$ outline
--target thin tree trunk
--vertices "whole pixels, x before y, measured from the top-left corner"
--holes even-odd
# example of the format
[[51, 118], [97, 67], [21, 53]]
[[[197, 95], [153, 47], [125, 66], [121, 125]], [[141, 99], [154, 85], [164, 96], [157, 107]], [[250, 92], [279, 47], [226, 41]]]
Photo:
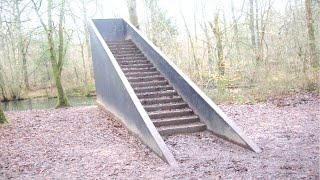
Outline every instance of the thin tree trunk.
[[239, 40], [238, 24], [235, 17], [234, 7], [234, 3], [233, 0], [231, 0], [231, 8], [232, 12], [233, 26], [234, 34], [236, 41], [235, 39], [235, 43], [237, 54], [237, 58], [238, 62], [236, 63], [239, 63], [241, 51], [240, 53]]
[[305, 4], [306, 18], [307, 22], [308, 38], [309, 50], [310, 58], [310, 62], [312, 67], [317, 68], [319, 67], [319, 63], [316, 52], [315, 36], [314, 33], [313, 18], [312, 11], [311, 0], [305, 0]]
[[218, 71], [220, 76], [224, 76], [225, 72], [225, 63], [224, 54], [222, 38], [222, 32], [219, 23], [219, 16], [218, 14], [215, 16], [214, 25], [210, 23], [210, 25], [217, 40], [217, 45], [216, 50], [217, 48], [218, 64]]
[[192, 54], [193, 60], [195, 64], [196, 70], [198, 71], [200, 78], [201, 78], [199, 65], [197, 59], [196, 55], [195, 46], [191, 36], [191, 34], [187, 25], [185, 18], [182, 13], [183, 12], [180, 12], [182, 16], [184, 23], [184, 25], [186, 29], [187, 34], [191, 47]]
[[0, 124], [8, 123], [7, 122], [6, 118], [1, 107], [0, 108]]
[[129, 15], [130, 21], [135, 27], [139, 29], [139, 25], [137, 13], [136, 6], [136, 0], [127, 0], [127, 4]]
[[[82, 6], [83, 23], [84, 27], [83, 31], [85, 35], [85, 44], [83, 45], [82, 43], [81, 47], [82, 61], [83, 59], [82, 65], [83, 63], [84, 80], [85, 87], [87, 87], [88, 83], [88, 79], [86, 61], [87, 59], [89, 62], [90, 57], [89, 53], [90, 53], [89, 42], [88, 29], [86, 21], [87, 21], [87, 10], [85, 0], [81, 0]], [[87, 55], [85, 58], [85, 51], [83, 46], [87, 46], [86, 47]]]
[[26, 51], [26, 46], [24, 42], [22, 33], [21, 16], [21, 12], [19, 6], [19, 1], [17, 0], [15, 2], [15, 12], [16, 10], [15, 19], [16, 27], [18, 32], [19, 44], [18, 43], [19, 53], [20, 54], [19, 57], [21, 58], [22, 62], [22, 67], [24, 79], [25, 87], [28, 91], [30, 89], [29, 82], [27, 64]]
[[59, 36], [59, 43], [58, 50], [59, 54], [58, 57], [58, 61], [56, 65], [58, 72], [55, 79], [58, 92], [58, 103], [57, 107], [61, 107], [70, 106], [70, 105], [63, 89], [63, 87], [61, 81], [61, 77], [63, 65], [64, 56], [65, 52], [64, 47], [64, 21], [65, 5], [65, 1], [67, 0], [61, 0], [61, 4], [59, 18], [59, 28], [58, 32]]
[[255, 36], [254, 21], [254, 17], [253, 4], [253, 0], [250, 0], [250, 19], [249, 26], [251, 33], [251, 41], [253, 48], [256, 48], [256, 40]]

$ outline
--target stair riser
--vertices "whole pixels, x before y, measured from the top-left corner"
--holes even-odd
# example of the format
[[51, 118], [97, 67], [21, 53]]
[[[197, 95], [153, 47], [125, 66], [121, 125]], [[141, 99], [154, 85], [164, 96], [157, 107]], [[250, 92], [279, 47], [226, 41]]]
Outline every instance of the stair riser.
[[123, 69], [123, 72], [126, 73], [134, 73], [141, 72], [139, 73], [148, 72], [153, 72], [157, 70], [154, 68], [136, 68], [134, 69]]
[[136, 46], [132, 43], [117, 44], [113, 44], [107, 43], [108, 47], [113, 49], [118, 48], [136, 48]]
[[152, 71], [150, 72], [145, 72], [139, 73], [141, 72], [136, 73], [138, 72], [133, 72], [125, 73], [126, 77], [131, 78], [145, 77], [158, 76], [160, 75], [160, 73], [156, 71]]
[[204, 125], [200, 126], [192, 127], [183, 128], [171, 129], [163, 130], [159, 130], [160, 135], [165, 136], [177, 134], [187, 133], [191, 133], [198, 132], [206, 130], [206, 126]]
[[177, 95], [177, 93], [175, 92], [169, 92], [171, 91], [167, 92], [166, 91], [162, 92], [149, 93], [143, 94], [137, 94], [138, 99], [139, 98], [143, 98], [141, 99], [146, 98], [150, 98], [165, 97], [171, 97]]
[[193, 115], [193, 112], [191, 111], [171, 111], [173, 112], [159, 113], [149, 114], [149, 117], [152, 119], [169, 118], [184, 116]]
[[125, 65], [140, 64], [147, 64], [151, 62], [147, 60], [137, 60], [135, 61], [119, 61], [117, 62], [121, 65]]
[[117, 54], [113, 56], [116, 58], [142, 58], [145, 56], [142, 54], [118, 54], [120, 55]]
[[134, 88], [140, 87], [144, 87], [155, 86], [168, 85], [168, 82], [166, 81], [150, 81], [152, 82], [138, 83], [131, 83], [131, 86]]
[[167, 126], [177, 125], [182, 124], [186, 124], [191, 123], [200, 122], [200, 119], [198, 118], [193, 118], [189, 119], [183, 119], [166, 121], [166, 120], [153, 122], [156, 127]]
[[128, 78], [128, 81], [133, 83], [142, 82], [157, 81], [164, 81], [165, 79], [164, 77], [160, 76], [156, 76], [152, 77], [148, 77], [132, 78]]
[[129, 69], [132, 68], [150, 68], [155, 67], [151, 64], [132, 64], [134, 65], [130, 64], [132, 65], [120, 65], [122, 69], [123, 68]]
[[116, 60], [120, 63], [126, 61], [130, 61], [145, 60], [149, 60], [145, 57], [118, 57]]
[[186, 104], [170, 104], [166, 105], [153, 106], [149, 107], [144, 107], [145, 110], [149, 112], [161, 110], [177, 109], [181, 109], [186, 108], [189, 106]]
[[138, 49], [114, 49], [116, 50], [111, 50], [114, 55], [123, 54], [141, 54], [141, 51]]
[[112, 51], [116, 51], [129, 50], [127, 51], [134, 50], [140, 50], [136, 47], [132, 48], [128, 47], [130, 48], [126, 47], [110, 47], [109, 45], [109, 49]]
[[173, 90], [173, 87], [169, 86], [162, 86], [164, 87], [158, 86], [160, 87], [148, 88], [150, 87], [146, 88], [142, 88], [144, 89], [140, 88], [134, 89], [135, 93], [141, 93], [154, 92], [168, 90]]
[[165, 103], [181, 102], [183, 102], [182, 99], [183, 98], [178, 97], [180, 98], [166, 99], [148, 99], [144, 100], [146, 99], [139, 101], [144, 105], [151, 105]]

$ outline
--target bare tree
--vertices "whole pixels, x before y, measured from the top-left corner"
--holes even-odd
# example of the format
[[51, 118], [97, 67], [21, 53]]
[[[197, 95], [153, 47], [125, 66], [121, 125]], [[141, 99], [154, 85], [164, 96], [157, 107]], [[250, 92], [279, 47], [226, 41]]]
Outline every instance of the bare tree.
[[218, 58], [218, 71], [220, 76], [224, 76], [225, 72], [225, 61], [224, 57], [223, 42], [223, 32], [221, 30], [219, 23], [219, 14], [217, 14], [215, 15], [214, 24], [210, 23], [210, 25], [215, 36], [217, 41], [216, 49]]
[[[60, 3], [59, 17], [58, 28], [58, 46], [57, 44], [54, 40], [54, 31], [52, 11], [53, 11], [53, 4], [52, 0], [47, 0], [47, 24], [45, 24], [40, 14], [39, 9], [39, 8], [34, 0], [32, 0], [36, 13], [41, 23], [43, 28], [46, 33], [47, 39], [47, 43], [49, 48], [50, 56], [50, 60], [53, 72], [54, 79], [58, 95], [58, 101], [57, 108], [61, 107], [70, 106], [70, 105], [64, 91], [61, 80], [61, 77], [65, 55], [64, 40], [64, 30], [65, 19], [64, 21], [65, 15], [65, 5], [66, 1], [65, 0], [61, 0]], [[57, 53], [56, 51], [56, 47], [58, 51]]]
[[127, 4], [129, 15], [130, 20], [133, 25], [137, 28], [139, 29], [139, 25], [137, 13], [136, 6], [136, 0], [127, 0]]
[[317, 68], [319, 67], [319, 61], [317, 57], [316, 50], [316, 43], [314, 31], [313, 19], [312, 10], [311, 0], [305, 0], [305, 6], [306, 16], [307, 24], [308, 36], [309, 52], [310, 56], [310, 60], [312, 67]]
[[0, 124], [8, 123], [7, 122], [6, 118], [1, 107], [0, 108]]
[[239, 63], [239, 59], [241, 54], [240, 51], [239, 42], [239, 38], [238, 23], [235, 17], [234, 3], [233, 0], [231, 0], [231, 9], [232, 13], [233, 25], [234, 34], [236, 41], [235, 39], [235, 43], [237, 54], [238, 63]]

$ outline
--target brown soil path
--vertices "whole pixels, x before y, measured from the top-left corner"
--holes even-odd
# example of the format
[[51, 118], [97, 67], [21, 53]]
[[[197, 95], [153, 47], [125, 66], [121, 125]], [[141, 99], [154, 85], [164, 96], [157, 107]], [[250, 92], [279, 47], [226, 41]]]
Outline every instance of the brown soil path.
[[6, 127], [0, 127], [0, 179], [150, 179], [238, 179], [259, 178], [267, 179], [278, 178], [296, 178], [319, 179], [319, 167], [320, 101], [318, 97], [309, 97], [290, 104], [277, 106], [271, 103], [251, 105], [225, 105], [221, 108], [261, 147], [262, 153], [256, 154], [222, 140], [207, 132], [173, 136], [165, 139], [166, 142], [178, 161], [180, 168], [174, 169], [169, 167], [160, 160], [148, 149], [135, 138], [130, 135], [121, 125], [96, 107], [82, 107], [63, 109], [36, 110], [17, 112], [6, 112], [7, 117], [11, 120], [11, 125]]

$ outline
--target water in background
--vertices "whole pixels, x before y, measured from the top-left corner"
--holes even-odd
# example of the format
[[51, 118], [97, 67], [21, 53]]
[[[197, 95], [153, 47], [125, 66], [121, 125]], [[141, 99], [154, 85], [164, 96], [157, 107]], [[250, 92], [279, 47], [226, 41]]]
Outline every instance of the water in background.
[[[51, 98], [49, 99], [45, 97], [41, 98], [35, 98], [23, 100], [16, 101], [2, 102], [1, 101], [1, 106], [4, 111], [19, 111], [35, 109], [46, 109], [53, 108], [55, 107], [57, 103], [57, 99], [55, 98]], [[69, 101], [72, 106], [86, 106], [95, 105], [96, 99], [96, 97], [68, 97]]]

